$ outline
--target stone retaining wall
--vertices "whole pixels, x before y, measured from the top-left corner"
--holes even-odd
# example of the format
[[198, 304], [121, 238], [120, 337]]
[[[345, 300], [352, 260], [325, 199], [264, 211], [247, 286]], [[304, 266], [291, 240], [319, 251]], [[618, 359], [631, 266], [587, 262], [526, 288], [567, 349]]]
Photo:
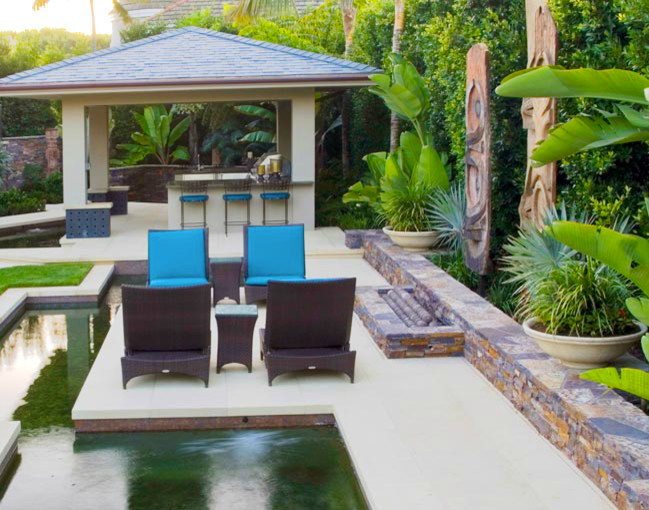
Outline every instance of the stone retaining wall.
[[366, 260], [393, 285], [405, 285], [413, 287], [418, 300], [442, 319], [449, 319], [462, 327], [465, 334], [464, 355], [535, 427], [539, 432], [570, 458], [581, 471], [598, 485], [605, 494], [621, 509], [649, 510], [649, 417], [614, 392], [608, 392], [600, 385], [579, 379], [579, 371], [567, 368], [541, 351], [533, 340], [526, 335], [518, 323], [452, 278], [421, 255], [406, 252], [393, 244], [380, 231], [349, 231], [346, 237], [348, 248], [364, 247]]
[[23, 173], [24, 167], [28, 164], [34, 164], [42, 167], [46, 175], [50, 173], [61, 169], [61, 140], [58, 135], [58, 130], [54, 128], [46, 130], [46, 134], [38, 136], [8, 137], [0, 139], [0, 146], [10, 155], [10, 172], [7, 179], [7, 187], [18, 187], [22, 185], [23, 181]]
[[110, 168], [110, 186], [129, 186], [129, 201], [160, 203], [167, 203], [167, 183], [173, 180], [177, 173], [186, 173], [195, 167], [180, 165], [138, 165], [134, 166]]

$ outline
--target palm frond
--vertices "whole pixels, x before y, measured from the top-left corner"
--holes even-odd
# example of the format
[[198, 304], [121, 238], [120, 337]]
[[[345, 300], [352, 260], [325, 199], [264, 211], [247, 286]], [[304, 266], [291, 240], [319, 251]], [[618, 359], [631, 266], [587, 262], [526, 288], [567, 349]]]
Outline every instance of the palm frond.
[[437, 231], [441, 245], [446, 247], [455, 252], [460, 251], [462, 247], [463, 240], [464, 218], [466, 207], [466, 196], [464, 190], [464, 184], [461, 182], [457, 182], [452, 185], [448, 191], [441, 188], [434, 188], [431, 194], [430, 202], [426, 207], [426, 211], [430, 224], [431, 229]]

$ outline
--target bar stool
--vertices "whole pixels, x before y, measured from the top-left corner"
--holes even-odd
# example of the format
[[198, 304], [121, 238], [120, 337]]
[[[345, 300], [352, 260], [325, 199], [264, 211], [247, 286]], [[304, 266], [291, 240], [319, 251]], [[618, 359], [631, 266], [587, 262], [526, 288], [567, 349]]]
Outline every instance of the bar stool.
[[[208, 199], [207, 188], [207, 181], [203, 180], [181, 180], [181, 194], [180, 198], [181, 206], [181, 229], [185, 229], [185, 227], [197, 227], [206, 228], [206, 203]], [[185, 212], [184, 210], [185, 204], [190, 204], [193, 203], [201, 203], [203, 210], [203, 222], [185, 222], [184, 216]]]
[[[286, 180], [280, 180], [273, 182], [263, 182], [263, 191], [260, 195], [263, 205], [262, 225], [281, 224], [288, 224], [288, 201], [290, 197], [289, 186], [290, 186], [290, 182]], [[284, 201], [284, 220], [268, 220], [266, 217], [266, 205], [267, 201]]]
[[[251, 180], [247, 178], [243, 179], [224, 180], [224, 192], [223, 197], [225, 205], [225, 219], [224, 223], [226, 237], [228, 233], [228, 225], [250, 225], [250, 202], [252, 198], [251, 190]], [[230, 221], [228, 219], [228, 205], [235, 202], [245, 202], [247, 214], [245, 221], [238, 220]]]

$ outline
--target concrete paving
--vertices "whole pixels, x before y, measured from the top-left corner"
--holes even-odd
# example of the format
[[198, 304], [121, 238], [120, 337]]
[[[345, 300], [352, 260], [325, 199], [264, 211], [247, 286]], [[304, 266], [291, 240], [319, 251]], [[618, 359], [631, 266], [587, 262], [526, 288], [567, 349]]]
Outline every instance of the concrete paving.
[[[132, 380], [127, 390], [122, 390], [120, 360], [123, 350], [122, 318], [119, 312], [72, 411], [72, 419], [233, 416], [333, 413], [347, 446], [372, 510], [479, 509], [572, 510], [576, 508], [609, 509], [614, 507], [595, 486], [549, 443], [463, 358], [412, 359], [388, 360], [381, 353], [358, 318], [354, 318], [351, 345], [357, 352], [356, 383], [352, 385], [345, 375], [310, 372], [279, 376], [269, 388], [265, 369], [258, 356], [258, 337], [255, 333], [253, 373], [236, 365], [226, 366], [219, 376], [215, 372], [216, 360], [212, 359], [210, 385], [206, 390], [200, 380], [171, 375], [147, 376]], [[308, 261], [308, 276], [355, 276], [359, 285], [384, 285], [384, 279], [361, 259], [315, 258]], [[265, 311], [262, 306], [256, 328], [265, 323]], [[212, 322], [213, 342], [217, 337], [216, 324]]]

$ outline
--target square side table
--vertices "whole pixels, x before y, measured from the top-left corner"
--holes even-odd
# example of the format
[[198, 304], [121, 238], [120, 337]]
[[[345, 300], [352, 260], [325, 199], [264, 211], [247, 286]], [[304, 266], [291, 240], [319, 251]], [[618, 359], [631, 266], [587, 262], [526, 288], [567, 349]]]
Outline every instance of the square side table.
[[216, 373], [220, 372], [221, 367], [230, 363], [239, 363], [245, 365], [250, 373], [252, 369], [252, 348], [254, 329], [258, 316], [257, 305], [215, 305], [215, 316], [217, 324], [217, 364]]
[[242, 259], [237, 256], [232, 258], [214, 258], [210, 259], [210, 271], [213, 288], [213, 300], [215, 305], [222, 299], [228, 297], [240, 304], [240, 290]]

